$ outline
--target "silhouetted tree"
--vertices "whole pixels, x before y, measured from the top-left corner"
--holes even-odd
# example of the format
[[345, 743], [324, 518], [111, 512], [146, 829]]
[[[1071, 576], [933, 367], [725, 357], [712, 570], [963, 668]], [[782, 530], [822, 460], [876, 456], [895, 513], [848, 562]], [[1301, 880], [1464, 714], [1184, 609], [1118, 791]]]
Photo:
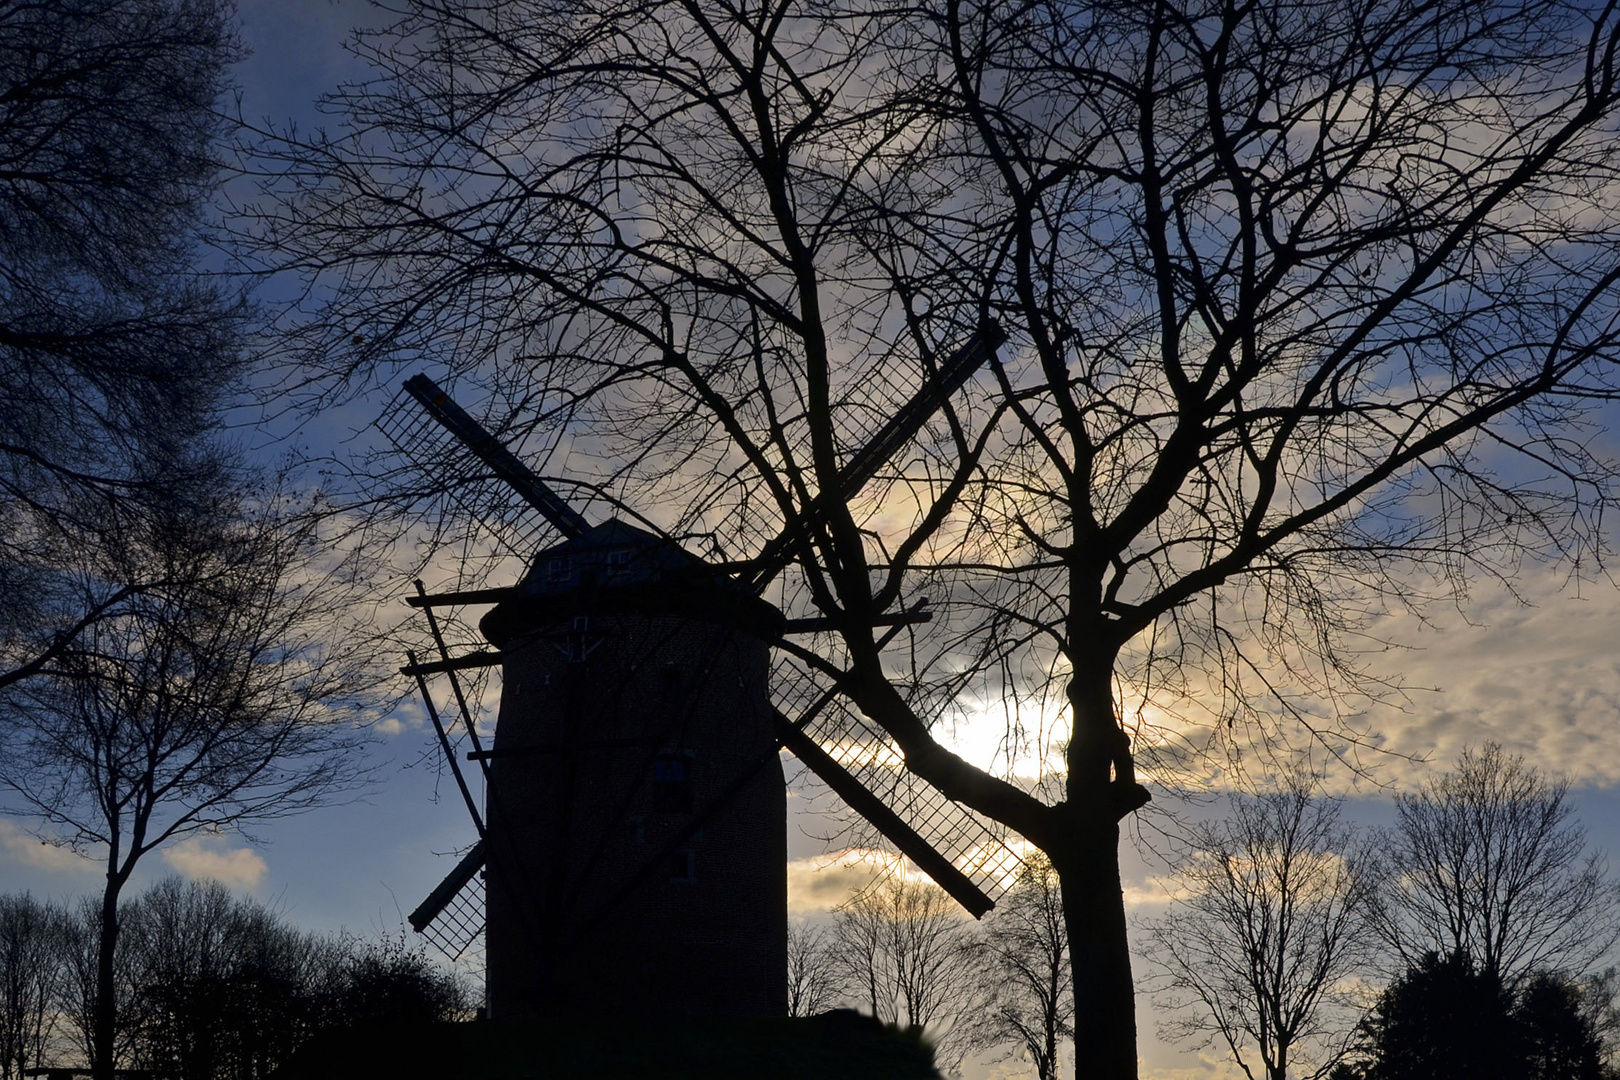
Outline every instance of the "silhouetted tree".
[[[1363, 666], [1360, 633], [1391, 604], [1414, 606], [1529, 554], [1593, 561], [1616, 473], [1579, 425], [1616, 391], [1618, 195], [1616, 12], [1573, 0], [1041, 2], [896, 5], [844, 2], [402, 0], [390, 25], [356, 45], [376, 71], [327, 102], [343, 119], [329, 139], [279, 142], [281, 204], [264, 203], [257, 234], [275, 268], [307, 272], [310, 304], [291, 358], [322, 401], [381, 381], [426, 358], [495, 393], [491, 421], [535, 459], [574, 474], [578, 493], [668, 510], [668, 527], [721, 559], [743, 559], [810, 510], [794, 572], [771, 595], [796, 614], [823, 613], [833, 631], [791, 651], [804, 677], [837, 691], [883, 731], [911, 775], [1018, 832], [1049, 855], [1061, 878], [1074, 966], [1076, 1035], [1097, 1077], [1136, 1075], [1134, 992], [1117, 852], [1121, 820], [1145, 803], [1136, 754], [1170, 765], [1228, 746], [1316, 740], [1348, 752], [1357, 708], [1386, 685]], [[1001, 321], [1012, 343], [859, 492], [841, 470], [901, 400], [988, 318]], [[1062, 775], [1040, 793], [940, 743], [941, 719], [1004, 700], [1011, 745], [1062, 746]], [[936, 601], [934, 622], [884, 642], [881, 617], [920, 594]], [[367, 463], [368, 497], [388, 491]]]
[[[121, 1065], [145, 1069], [180, 1080], [263, 1080], [283, 1065], [308, 1041], [322, 1032], [364, 1025], [418, 1026], [468, 1018], [469, 992], [459, 977], [434, 965], [401, 938], [378, 941], [316, 935], [294, 928], [260, 903], [234, 896], [219, 882], [188, 883], [169, 877], [123, 905], [115, 960], [118, 997], [115, 1056]], [[101, 907], [87, 902], [76, 919], [80, 978], [65, 980], [50, 1004], [80, 1036], [83, 1053], [95, 1052]]]
[[21, 0], [0, 5], [0, 384], [6, 387], [6, 408], [0, 411], [0, 687], [36, 673], [93, 621], [115, 614], [130, 596], [163, 583], [150, 572], [123, 579], [67, 573], [121, 540], [148, 496], [185, 487], [192, 466], [186, 451], [213, 422], [221, 388], [238, 372], [241, 307], [191, 271], [192, 247], [219, 168], [214, 144], [225, 128], [218, 105], [230, 63], [238, 56], [227, 0]]
[[66, 983], [66, 912], [26, 895], [0, 895], [0, 1079], [21, 1080], [26, 1070], [42, 1065], [60, 1019], [59, 1006]]
[[305, 1041], [327, 1024], [341, 986], [347, 951], [344, 944], [298, 931], [255, 902], [236, 898], [219, 882], [187, 883], [171, 877], [152, 887], [124, 909], [120, 947], [133, 974], [134, 994], [119, 1024], [129, 1033], [133, 1063], [184, 1080], [252, 1080], [269, 1075]]
[[1060, 1075], [1059, 1044], [1073, 1035], [1073, 1002], [1068, 940], [1057, 874], [1048, 861], [1037, 852], [1021, 868], [1016, 882], [985, 921], [973, 956], [979, 999], [963, 1022], [966, 1041], [977, 1051], [1010, 1046], [1034, 1063], [1038, 1080], [1057, 1080]]
[[354, 644], [331, 640], [331, 623], [348, 597], [325, 576], [316, 523], [311, 517], [288, 526], [278, 492], [248, 493], [226, 485], [206, 504], [192, 492], [140, 537], [126, 536], [125, 559], [151, 566], [170, 585], [132, 598], [118, 616], [97, 621], [42, 674], [14, 685], [0, 705], [0, 781], [40, 823], [44, 838], [96, 853], [107, 869], [100, 904], [91, 1066], [105, 1077], [116, 1061], [120, 896], [140, 860], [162, 844], [199, 832], [213, 833], [309, 810], [349, 790], [366, 775], [355, 751], [363, 739], [354, 724], [371, 684], [370, 658]]
[[1601, 1043], [1591, 1019], [1583, 1013], [1580, 988], [1567, 978], [1542, 972], [1531, 976], [1518, 990], [1514, 1016], [1520, 1030], [1525, 1061], [1523, 1076], [1528, 1080], [1604, 1080]]
[[1620, 969], [1609, 967], [1578, 980], [1574, 985], [1579, 997], [1581, 1014], [1589, 1019], [1600, 1046], [1600, 1052], [1609, 1080], [1620, 1080]]
[[460, 980], [438, 968], [419, 950], [411, 947], [402, 935], [377, 942], [351, 942], [334, 998], [333, 1011], [327, 1023], [337, 1026], [372, 1024], [426, 1025], [469, 1018], [470, 1006], [468, 994]]
[[787, 942], [788, 1016], [800, 1017], [818, 1015], [838, 1005], [844, 990], [844, 982], [839, 973], [830, 928], [801, 921], [789, 921]]
[[1180, 1013], [1164, 1027], [1174, 1037], [1223, 1042], [1246, 1075], [1285, 1080], [1290, 1075], [1321, 1076], [1337, 1062], [1354, 1029], [1354, 1019], [1341, 1010], [1343, 987], [1372, 956], [1364, 921], [1371, 886], [1364, 876], [1365, 853], [1353, 830], [1339, 822], [1339, 802], [1313, 794], [1309, 780], [1299, 778], [1282, 790], [1256, 796], [1232, 796], [1228, 819], [1194, 828], [1189, 857], [1178, 874], [1170, 913], [1144, 925], [1143, 953], [1164, 975], [1158, 1003]]
[[1591, 1080], [1601, 1080], [1600, 1044], [1591, 1021], [1581, 1013], [1578, 994], [1569, 981], [1543, 973], [1526, 978], [1517, 993], [1505, 987], [1496, 972], [1475, 965], [1464, 952], [1443, 957], [1430, 953], [1389, 986], [1365, 1024], [1369, 1059], [1360, 1069], [1366, 1080]]
[[1367, 1070], [1370, 1080], [1464, 1080], [1506, 1080], [1519, 1076], [1522, 1065], [1521, 1047], [1511, 1020], [1511, 996], [1494, 974], [1478, 969], [1464, 952], [1443, 957], [1431, 953], [1398, 979], [1384, 992], [1368, 1022], [1372, 1060]]
[[898, 870], [856, 894], [835, 912], [832, 951], [846, 993], [882, 1022], [927, 1030], [944, 1059], [960, 1056], [962, 1032], [959, 1022], [975, 1001], [971, 964], [974, 928], [944, 891], [930, 882], [907, 878]]
[[1566, 801], [1568, 782], [1550, 778], [1489, 742], [1478, 750], [1465, 750], [1455, 771], [1429, 781], [1419, 793], [1397, 796], [1397, 825], [1383, 837], [1377, 926], [1398, 957], [1409, 963], [1428, 952], [1468, 955], [1511, 987], [1534, 970], [1554, 970], [1579, 977], [1620, 939], [1620, 885], [1610, 878], [1601, 853], [1587, 850], [1586, 835]]

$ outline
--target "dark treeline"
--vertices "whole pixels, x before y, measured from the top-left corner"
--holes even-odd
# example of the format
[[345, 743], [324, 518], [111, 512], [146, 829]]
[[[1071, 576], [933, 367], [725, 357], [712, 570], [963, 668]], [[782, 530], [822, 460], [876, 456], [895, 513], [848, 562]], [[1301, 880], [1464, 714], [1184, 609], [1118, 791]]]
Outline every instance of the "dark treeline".
[[1401, 975], [1381, 994], [1371, 1014], [1358, 1029], [1361, 1040], [1354, 1055], [1334, 1068], [1329, 1080], [1612, 1080], [1620, 1071], [1611, 1061], [1606, 1036], [1612, 1036], [1613, 973], [1582, 979], [1551, 971], [1538, 971], [1512, 988], [1492, 969], [1478, 965], [1466, 950], [1444, 955], [1429, 953]]
[[[218, 883], [187, 883], [171, 877], [124, 905], [116, 971], [119, 1021], [115, 1040], [118, 1067], [148, 1069], [179, 1080], [253, 1080], [270, 1075], [314, 1035], [331, 1029], [378, 1023], [427, 1023], [468, 1018], [472, 999], [464, 983], [397, 939], [372, 940], [316, 934], [294, 928], [265, 905], [236, 897]], [[0, 895], [0, 1080], [12, 1080], [39, 1066], [75, 1066], [88, 1058], [94, 1040], [99, 905], [66, 906], [24, 895]]]

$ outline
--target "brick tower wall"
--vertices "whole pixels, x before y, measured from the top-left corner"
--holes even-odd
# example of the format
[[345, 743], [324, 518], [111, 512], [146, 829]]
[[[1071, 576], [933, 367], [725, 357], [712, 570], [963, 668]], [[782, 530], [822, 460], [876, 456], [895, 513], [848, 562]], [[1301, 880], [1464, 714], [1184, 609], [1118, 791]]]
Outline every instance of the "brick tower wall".
[[[786, 1010], [786, 790], [770, 717], [767, 644], [731, 623], [708, 621], [699, 613], [543, 618], [504, 645], [503, 689], [488, 794], [487, 929], [488, 1006], [494, 1020], [557, 1015], [629, 1016], [782, 1015]], [[677, 834], [719, 801], [695, 835], [668, 851]]]

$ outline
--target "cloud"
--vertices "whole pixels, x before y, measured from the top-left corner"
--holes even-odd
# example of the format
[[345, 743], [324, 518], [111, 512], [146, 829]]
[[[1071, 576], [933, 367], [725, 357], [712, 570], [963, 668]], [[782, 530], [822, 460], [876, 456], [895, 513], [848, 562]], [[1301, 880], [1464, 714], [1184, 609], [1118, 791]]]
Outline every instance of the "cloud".
[[[1548, 773], [1566, 776], [1578, 787], [1620, 785], [1620, 742], [1613, 738], [1614, 717], [1620, 713], [1620, 654], [1612, 645], [1620, 622], [1620, 589], [1600, 581], [1574, 589], [1555, 568], [1531, 568], [1512, 583], [1477, 582], [1461, 611], [1441, 600], [1420, 613], [1391, 612], [1368, 626], [1369, 651], [1347, 654], [1375, 684], [1402, 688], [1375, 701], [1350, 695], [1334, 702], [1308, 683], [1290, 683], [1284, 662], [1269, 674], [1290, 706], [1323, 735], [1322, 742], [1300, 722], [1258, 700], [1259, 721], [1230, 707], [1219, 683], [1190, 681], [1186, 700], [1131, 702], [1138, 733], [1138, 766], [1150, 780], [1185, 790], [1219, 791], [1272, 784], [1308, 762], [1287, 752], [1309, 753], [1309, 768], [1323, 769], [1329, 745], [1387, 790], [1411, 790], [1455, 763], [1463, 748], [1492, 740]], [[1364, 781], [1347, 767], [1328, 769], [1327, 789], [1342, 794], [1370, 794]], [[1240, 720], [1234, 735], [1220, 727], [1229, 715]], [[1340, 731], [1356, 736], [1354, 744], [1340, 740]], [[1254, 656], [1263, 655], [1258, 642], [1248, 642]]]
[[887, 851], [853, 847], [810, 858], [790, 860], [787, 865], [789, 912], [795, 915], [808, 916], [827, 912], [848, 901], [854, 894], [897, 869], [905, 878], [927, 880], [927, 875], [910, 863]]
[[0, 819], [0, 850], [8, 861], [44, 870], [78, 872], [95, 872], [100, 869], [97, 864], [65, 847], [43, 842], [11, 821]]
[[219, 841], [192, 836], [162, 850], [162, 859], [174, 870], [192, 881], [215, 880], [233, 888], [248, 890], [256, 888], [268, 870], [267, 864], [259, 854], [247, 847], [233, 848], [221, 847]]
[[1409, 685], [1434, 689], [1415, 693], [1405, 710], [1387, 709], [1371, 718], [1385, 748], [1401, 754], [1428, 755], [1431, 765], [1414, 767], [1392, 760], [1384, 778], [1406, 788], [1434, 772], [1434, 765], [1451, 767], [1464, 747], [1491, 739], [1543, 769], [1568, 776], [1574, 783], [1604, 786], [1620, 783], [1620, 742], [1613, 738], [1614, 717], [1620, 713], [1620, 653], [1614, 649], [1615, 628], [1620, 625], [1620, 591], [1605, 585], [1590, 586], [1583, 595], [1559, 594], [1554, 576], [1546, 572], [1521, 583], [1535, 606], [1525, 606], [1502, 589], [1481, 590], [1466, 615], [1448, 614], [1436, 629], [1397, 626], [1402, 642], [1416, 647], [1394, 657]]
[[787, 865], [787, 886], [789, 912], [796, 915], [810, 915], [827, 912], [848, 900], [855, 892], [870, 885], [875, 878], [886, 869], [886, 860], [893, 858], [885, 853], [853, 848], [811, 858], [790, 860]]

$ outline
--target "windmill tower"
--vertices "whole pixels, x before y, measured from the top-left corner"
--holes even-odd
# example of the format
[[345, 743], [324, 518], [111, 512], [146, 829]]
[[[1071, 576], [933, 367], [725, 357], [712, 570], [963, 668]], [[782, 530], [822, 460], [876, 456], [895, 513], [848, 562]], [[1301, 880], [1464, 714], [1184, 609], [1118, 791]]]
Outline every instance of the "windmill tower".
[[[480, 630], [503, 654], [501, 710], [491, 760], [486, 873], [488, 1004], [494, 1018], [575, 1012], [596, 1015], [770, 1015], [785, 1012], [786, 800], [768, 693], [769, 643], [780, 635], [783, 619], [774, 608], [659, 537], [613, 519], [542, 552], [515, 593], [484, 616]], [[724, 804], [698, 822], [697, 814], [723, 797]]]
[[[901, 759], [886, 737], [804, 669], [771, 654], [786, 636], [823, 629], [818, 619], [788, 620], [758, 595], [794, 558], [819, 501], [739, 571], [707, 564], [664, 537], [615, 519], [592, 526], [423, 375], [405, 384], [423, 414], [413, 427], [396, 408], [385, 431], [407, 453], [439, 431], [463, 457], [460, 474], [490, 473], [564, 539], [539, 549], [516, 587], [410, 597], [426, 614], [440, 659], [409, 662], [479, 834], [479, 842], [411, 916], [412, 925], [454, 957], [484, 935], [489, 1011], [495, 1020], [575, 1013], [655, 1016], [780, 1014], [785, 1011], [786, 853], [785, 788], [779, 751], [784, 747], [976, 917], [986, 912], [1019, 860], [994, 827], [893, 766]], [[851, 498], [1004, 340], [990, 326], [959, 350], [846, 461], [829, 499]], [[447, 675], [487, 790], [483, 814], [467, 784], [426, 682]], [[456, 672], [497, 663], [502, 669], [501, 707], [492, 749], [481, 746]], [[494, 603], [478, 625], [495, 649], [452, 658], [433, 612], [435, 608]], [[915, 609], [886, 617], [891, 633], [928, 615]]]

